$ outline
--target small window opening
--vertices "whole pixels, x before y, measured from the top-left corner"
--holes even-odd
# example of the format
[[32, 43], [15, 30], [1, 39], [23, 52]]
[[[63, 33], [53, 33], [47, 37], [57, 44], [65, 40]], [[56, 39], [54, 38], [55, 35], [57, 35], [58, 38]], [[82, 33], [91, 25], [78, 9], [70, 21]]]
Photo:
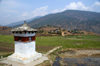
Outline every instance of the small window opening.
[[31, 33], [29, 32], [28, 32], [29, 34]]
[[32, 33], [34, 33], [33, 30]]
[[19, 41], [21, 41], [21, 37], [19, 37]]
[[18, 33], [17, 31], [16, 33]]
[[18, 32], [21, 34], [22, 34], [22, 32]]
[[13, 32], [12, 32], [13, 34], [15, 33]]

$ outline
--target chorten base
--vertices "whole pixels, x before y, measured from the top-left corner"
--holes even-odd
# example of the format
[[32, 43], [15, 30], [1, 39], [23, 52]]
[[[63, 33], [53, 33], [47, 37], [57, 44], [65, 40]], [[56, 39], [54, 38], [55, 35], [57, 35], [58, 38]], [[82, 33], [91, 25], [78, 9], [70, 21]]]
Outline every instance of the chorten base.
[[16, 54], [15, 53], [7, 57], [7, 59], [13, 61], [18, 62], [24, 64], [26, 64], [36, 60], [42, 57], [42, 55], [43, 54], [39, 53], [36, 52], [35, 54], [29, 57], [26, 57], [26, 58], [20, 55]]

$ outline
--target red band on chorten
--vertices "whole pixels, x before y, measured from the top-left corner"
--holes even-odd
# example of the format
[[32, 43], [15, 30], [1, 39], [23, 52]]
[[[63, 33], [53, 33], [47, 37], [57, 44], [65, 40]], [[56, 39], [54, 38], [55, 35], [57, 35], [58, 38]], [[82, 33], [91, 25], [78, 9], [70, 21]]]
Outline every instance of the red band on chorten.
[[35, 41], [35, 36], [25, 37], [14, 36], [14, 41], [26, 42]]

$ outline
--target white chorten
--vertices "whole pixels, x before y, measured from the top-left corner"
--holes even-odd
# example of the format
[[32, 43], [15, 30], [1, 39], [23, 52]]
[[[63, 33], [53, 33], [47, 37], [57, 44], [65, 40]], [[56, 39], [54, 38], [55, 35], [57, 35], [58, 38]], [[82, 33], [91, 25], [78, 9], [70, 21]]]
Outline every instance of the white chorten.
[[38, 31], [35, 29], [33, 29], [28, 26], [27, 27], [26, 20], [23, 26], [22, 26], [11, 30], [14, 35], [15, 46], [15, 50], [14, 54], [13, 54], [9, 56], [8, 55], [8, 60], [19, 62], [25, 64], [26, 64], [38, 59], [38, 58], [42, 57], [42, 54], [37, 52], [36, 52], [35, 48], [36, 50], [35, 45], [35, 41], [36, 43], [35, 38], [35, 33]]

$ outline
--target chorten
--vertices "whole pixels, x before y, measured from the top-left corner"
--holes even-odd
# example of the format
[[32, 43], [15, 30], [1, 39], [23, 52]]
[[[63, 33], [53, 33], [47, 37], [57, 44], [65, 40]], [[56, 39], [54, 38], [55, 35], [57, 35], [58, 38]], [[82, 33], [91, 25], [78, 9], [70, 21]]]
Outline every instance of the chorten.
[[23, 26], [22, 26], [11, 30], [14, 35], [15, 46], [15, 50], [13, 54], [9, 56], [8, 55], [8, 60], [19, 62], [25, 64], [29, 63], [36, 60], [41, 57], [42, 57], [42, 54], [37, 52], [36, 51], [35, 43], [36, 43], [35, 39], [35, 35], [37, 31], [36, 29], [30, 28], [28, 25], [27, 27], [26, 20]]

